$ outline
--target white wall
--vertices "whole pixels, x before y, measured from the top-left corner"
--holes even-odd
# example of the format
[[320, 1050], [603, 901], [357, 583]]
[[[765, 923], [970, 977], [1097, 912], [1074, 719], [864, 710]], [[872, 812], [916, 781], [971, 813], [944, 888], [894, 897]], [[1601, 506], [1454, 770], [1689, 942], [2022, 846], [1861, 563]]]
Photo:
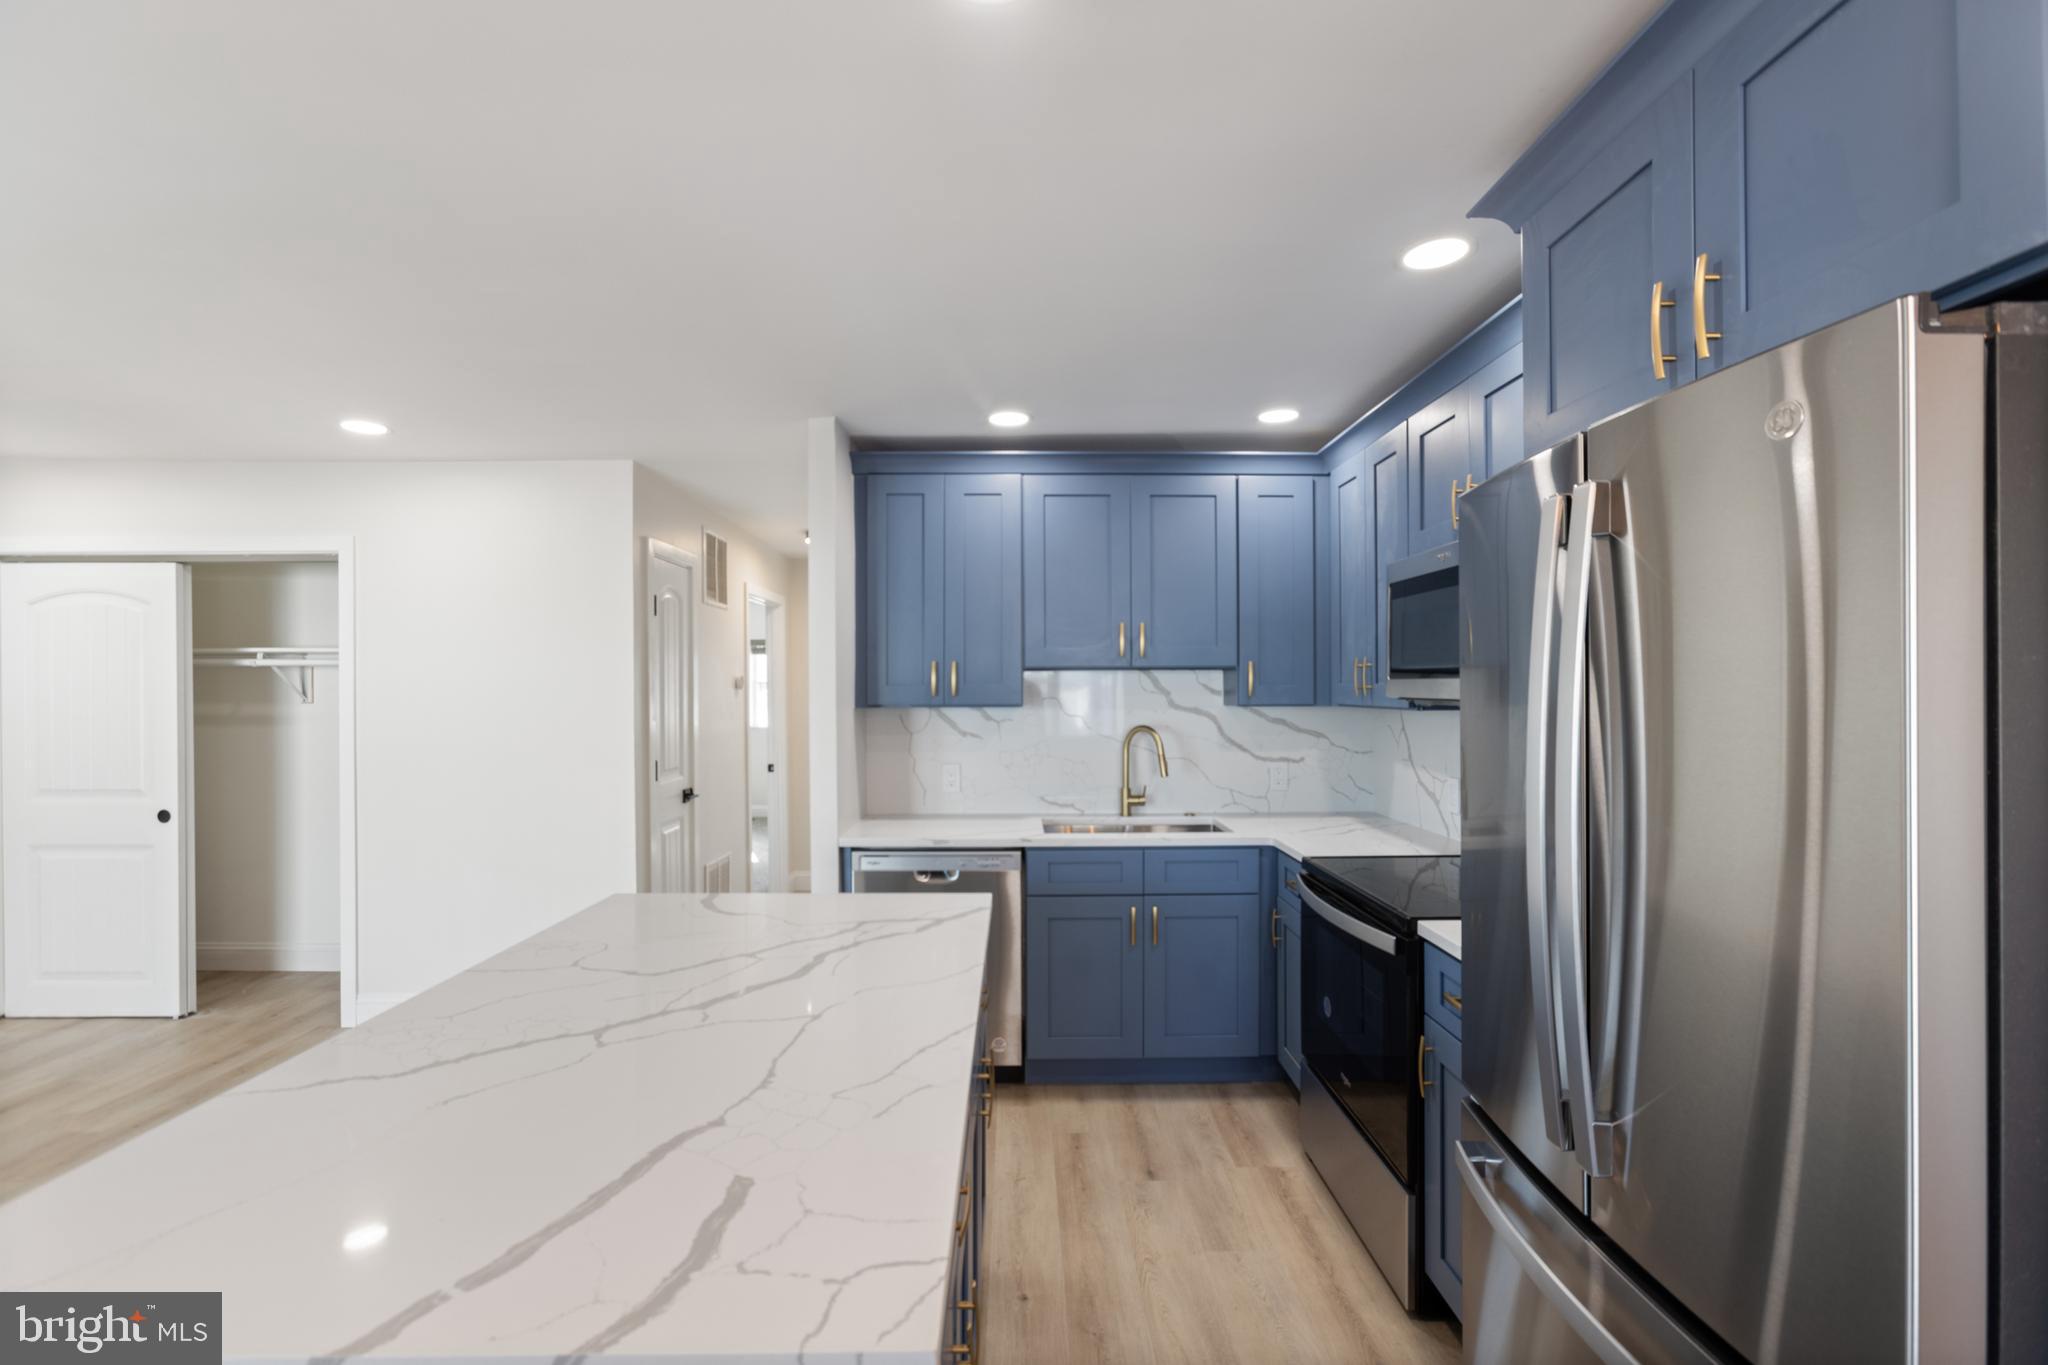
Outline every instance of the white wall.
[[810, 832], [814, 890], [831, 891], [838, 889], [839, 834], [862, 815], [860, 748], [855, 720], [855, 626], [854, 487], [848, 435], [835, 418], [812, 418], [807, 427], [807, 508], [811, 543], [808, 569], [806, 669], [810, 688], [809, 740], [811, 809]]
[[[338, 971], [340, 761], [337, 675], [333, 669], [313, 671], [312, 702], [302, 702], [287, 682], [269, 670], [220, 667], [194, 670], [194, 736], [197, 953], [201, 969]], [[337, 643], [338, 583], [334, 562], [196, 564], [192, 571], [192, 627], [194, 648], [331, 647]]]
[[[733, 682], [745, 676], [747, 629], [745, 593], [753, 585], [787, 597], [802, 565], [760, 545], [721, 518], [716, 510], [659, 472], [635, 465], [632, 487], [635, 658], [644, 659], [646, 629], [645, 542], [649, 537], [701, 554], [705, 524], [728, 540], [729, 607], [721, 608], [702, 601], [697, 602], [698, 740], [695, 781], [698, 792], [695, 833], [699, 866], [730, 855], [735, 889], [746, 885], [748, 813], [745, 695]], [[633, 746], [639, 837], [635, 840], [639, 885], [647, 885], [645, 751], [645, 667], [636, 664]], [[805, 678], [793, 669], [788, 681], [786, 706], [793, 712], [806, 706]], [[791, 771], [788, 796], [792, 806], [806, 800], [799, 773]], [[804, 848], [791, 846], [792, 876], [808, 865]]]
[[355, 567], [359, 997], [367, 1012], [432, 984], [606, 896], [635, 886], [634, 752], [625, 717], [635, 710], [634, 579], [626, 551], [634, 515], [631, 465], [622, 461], [485, 463], [232, 463], [0, 460], [0, 537], [353, 536]]

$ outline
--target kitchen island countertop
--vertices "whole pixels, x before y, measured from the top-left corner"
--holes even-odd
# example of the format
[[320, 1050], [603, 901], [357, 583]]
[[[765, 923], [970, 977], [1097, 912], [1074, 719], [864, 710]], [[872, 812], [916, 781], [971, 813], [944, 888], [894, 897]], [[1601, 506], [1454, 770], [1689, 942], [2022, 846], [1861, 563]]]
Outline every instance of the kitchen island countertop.
[[988, 896], [614, 896], [0, 1207], [0, 1282], [20, 1290], [223, 1291], [227, 1358], [391, 1357], [508, 1362], [615, 1356], [691, 1360], [928, 1362], [940, 1359], [990, 913]]

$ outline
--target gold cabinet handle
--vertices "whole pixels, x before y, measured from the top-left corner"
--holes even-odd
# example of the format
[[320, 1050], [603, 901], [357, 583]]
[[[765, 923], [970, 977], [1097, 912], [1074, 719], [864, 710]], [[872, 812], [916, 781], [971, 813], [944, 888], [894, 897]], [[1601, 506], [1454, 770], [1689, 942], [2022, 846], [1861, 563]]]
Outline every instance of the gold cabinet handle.
[[1722, 333], [1707, 331], [1705, 296], [1705, 285], [1709, 282], [1719, 282], [1721, 274], [1708, 272], [1708, 255], [1700, 252], [1695, 261], [1693, 296], [1694, 334], [1697, 359], [1711, 359], [1709, 341], [1722, 339]]
[[1255, 662], [1248, 658], [1246, 664], [1246, 695], [1248, 700], [1255, 695]]
[[964, 1234], [972, 1214], [972, 1205], [971, 1184], [963, 1184], [959, 1192], [963, 1202], [961, 1217], [956, 1224], [956, 1246], [964, 1240]]
[[1464, 477], [1462, 484], [1454, 482], [1451, 491], [1451, 525], [1454, 530], [1459, 527], [1458, 498], [1473, 491], [1478, 486], [1469, 474]]
[[1139, 908], [1135, 904], [1130, 907], [1129, 934], [1129, 946], [1137, 947], [1138, 921]]
[[959, 687], [959, 664], [957, 659], [950, 662], [950, 693], [951, 697], [957, 698]]
[[1276, 947], [1281, 945], [1280, 926], [1280, 911], [1277, 904], [1271, 912], [1271, 928], [1270, 932], [1272, 945]]
[[1462, 1014], [1462, 997], [1446, 990], [1441, 992], [1441, 1001], [1456, 1011]]
[[1117, 655], [1120, 659], [1126, 657], [1127, 622], [1119, 622]]
[[1354, 695], [1362, 695], [1361, 675], [1362, 671], [1362, 659], [1354, 659], [1353, 672], [1353, 685]]
[[1288, 876], [1282, 880], [1287, 889], [1299, 893], [1300, 889], [1298, 880], [1292, 876]]
[[1427, 1090], [1431, 1082], [1427, 1080], [1424, 1060], [1427, 1053], [1433, 1050], [1424, 1038], [1418, 1038], [1417, 1062], [1418, 1072], [1418, 1094], [1425, 1098]]
[[1664, 285], [1660, 279], [1653, 286], [1650, 314], [1651, 330], [1651, 348], [1654, 378], [1662, 382], [1666, 377], [1666, 365], [1676, 363], [1678, 357], [1664, 352], [1663, 309], [1676, 307], [1675, 301], [1664, 297]]
[[1364, 671], [1364, 692], [1369, 693], [1375, 688], [1371, 678], [1373, 664], [1369, 658], [1363, 661]]
[[1156, 947], [1159, 942], [1160, 908], [1155, 904], [1151, 908], [1151, 944]]
[[938, 664], [935, 658], [930, 664], [929, 685], [930, 696], [934, 698], [938, 697]]
[[1145, 622], [1141, 620], [1138, 624], [1137, 639], [1137, 651], [1139, 659], [1144, 659], [1147, 654], [1147, 631]]

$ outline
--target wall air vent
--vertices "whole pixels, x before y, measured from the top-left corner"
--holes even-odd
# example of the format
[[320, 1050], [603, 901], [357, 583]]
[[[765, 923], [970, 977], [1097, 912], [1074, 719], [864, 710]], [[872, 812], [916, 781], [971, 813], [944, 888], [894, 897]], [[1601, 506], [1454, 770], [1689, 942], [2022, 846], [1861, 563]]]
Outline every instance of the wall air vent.
[[728, 570], [728, 545], [724, 538], [706, 529], [703, 535], [703, 597], [706, 602], [721, 607], [729, 607]]

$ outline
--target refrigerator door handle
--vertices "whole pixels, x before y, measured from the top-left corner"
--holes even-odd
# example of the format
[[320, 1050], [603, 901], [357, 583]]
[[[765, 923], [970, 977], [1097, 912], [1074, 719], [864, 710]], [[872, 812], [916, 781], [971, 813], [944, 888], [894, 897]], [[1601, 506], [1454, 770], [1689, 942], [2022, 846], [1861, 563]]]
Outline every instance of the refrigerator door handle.
[[1550, 803], [1552, 798], [1552, 678], [1555, 640], [1557, 571], [1565, 527], [1566, 500], [1561, 494], [1543, 497], [1537, 539], [1528, 670], [1524, 801], [1527, 833], [1525, 865], [1532, 1013], [1542, 1026], [1535, 1029], [1536, 1056], [1545, 1137], [1555, 1148], [1570, 1149], [1571, 1136], [1562, 1119], [1563, 1106], [1558, 1066], [1557, 1008], [1552, 976], [1550, 861], [1553, 843]]
[[[1556, 1210], [1531, 1178], [1516, 1167], [1490, 1141], [1466, 1139], [1454, 1144], [1456, 1166], [1474, 1208], [1483, 1216], [1497, 1249], [1506, 1249], [1522, 1273], [1591, 1353], [1608, 1365], [1715, 1365], [1719, 1358], [1663, 1311], [1562, 1213]], [[1476, 1345], [1479, 1365], [1494, 1365], [1487, 1345], [1471, 1336], [1476, 1327], [1468, 1321], [1468, 1360]], [[1466, 1255], [1484, 1254], [1467, 1238]]]
[[1602, 1178], [1613, 1174], [1610, 1134], [1598, 1126], [1595, 1110], [1588, 1001], [1586, 764], [1590, 613], [1593, 558], [1597, 541], [1619, 533], [1621, 512], [1615, 485], [1584, 481], [1572, 491], [1562, 600], [1563, 637], [1560, 643], [1553, 764], [1556, 865], [1549, 929], [1554, 957], [1552, 976], [1570, 1148], [1590, 1175]]

